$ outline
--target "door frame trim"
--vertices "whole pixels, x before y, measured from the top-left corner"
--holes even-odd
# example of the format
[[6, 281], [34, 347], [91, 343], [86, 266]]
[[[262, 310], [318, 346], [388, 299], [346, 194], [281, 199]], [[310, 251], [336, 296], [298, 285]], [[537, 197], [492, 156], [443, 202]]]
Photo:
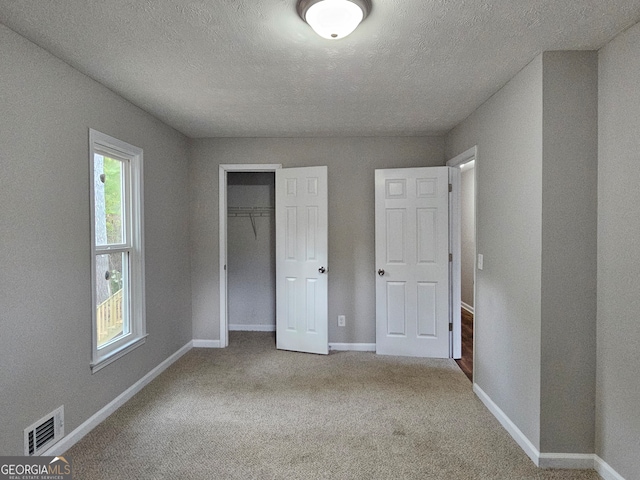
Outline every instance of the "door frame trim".
[[[458, 296], [458, 315], [453, 317], [454, 320], [452, 340], [453, 352], [453, 358], [461, 358], [461, 320], [460, 315], [461, 301], [460, 297], [461, 281], [461, 256], [460, 233], [458, 232], [457, 239], [452, 245], [452, 253], [454, 254], [451, 279], [453, 287], [457, 286]], [[450, 167], [459, 167], [475, 159], [475, 164], [474, 168], [476, 168], [478, 163], [478, 149], [476, 145], [447, 161], [446, 165]], [[474, 259], [477, 259], [477, 168], [474, 177], [474, 234], [475, 246]], [[455, 192], [459, 192], [454, 197], [453, 202], [457, 205], [452, 211], [453, 215], [456, 215], [458, 224], [461, 225], [460, 196], [460, 190], [459, 186], [454, 185]], [[476, 270], [474, 260], [474, 323], [475, 323], [477, 311]], [[475, 334], [474, 336], [474, 366], [475, 364]]]
[[282, 164], [219, 164], [219, 217], [218, 221], [219, 231], [219, 320], [220, 348], [228, 347], [228, 292], [227, 271], [226, 269], [227, 261], [227, 176], [228, 172], [242, 172], [247, 173], [274, 172], [282, 167]]
[[462, 355], [461, 342], [461, 224], [461, 208], [460, 195], [461, 173], [459, 168], [449, 166], [449, 183], [453, 186], [449, 195], [449, 251], [452, 255], [452, 260], [449, 264], [449, 287], [450, 321], [452, 328], [450, 336], [450, 357], [456, 359], [460, 359]]

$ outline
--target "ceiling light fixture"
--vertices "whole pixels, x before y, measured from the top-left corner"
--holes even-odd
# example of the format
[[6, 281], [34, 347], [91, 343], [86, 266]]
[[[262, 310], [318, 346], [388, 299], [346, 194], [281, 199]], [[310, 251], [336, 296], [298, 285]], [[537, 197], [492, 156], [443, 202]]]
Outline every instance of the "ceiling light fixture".
[[371, 9], [371, 0], [299, 0], [297, 6], [297, 10], [301, 18], [319, 35], [324, 38], [332, 40], [345, 37], [354, 31], [357, 27], [367, 16]]

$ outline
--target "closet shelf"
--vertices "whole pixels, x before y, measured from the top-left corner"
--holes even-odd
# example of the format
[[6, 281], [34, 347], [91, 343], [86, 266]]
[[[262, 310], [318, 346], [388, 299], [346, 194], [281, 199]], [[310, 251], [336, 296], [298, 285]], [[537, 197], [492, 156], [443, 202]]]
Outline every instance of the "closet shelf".
[[228, 217], [267, 217], [273, 215], [275, 208], [268, 206], [261, 207], [228, 207]]

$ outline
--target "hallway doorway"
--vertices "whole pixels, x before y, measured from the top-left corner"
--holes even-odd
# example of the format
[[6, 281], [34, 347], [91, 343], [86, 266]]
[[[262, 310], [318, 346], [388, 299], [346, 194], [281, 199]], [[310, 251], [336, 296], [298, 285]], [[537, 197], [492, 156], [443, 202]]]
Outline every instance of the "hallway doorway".
[[459, 208], [460, 212], [460, 287], [461, 309], [461, 357], [456, 361], [467, 377], [473, 382], [473, 364], [476, 291], [475, 286], [476, 266], [476, 210], [475, 206], [476, 192], [476, 161], [477, 155], [476, 146], [447, 162], [447, 166], [460, 168]]

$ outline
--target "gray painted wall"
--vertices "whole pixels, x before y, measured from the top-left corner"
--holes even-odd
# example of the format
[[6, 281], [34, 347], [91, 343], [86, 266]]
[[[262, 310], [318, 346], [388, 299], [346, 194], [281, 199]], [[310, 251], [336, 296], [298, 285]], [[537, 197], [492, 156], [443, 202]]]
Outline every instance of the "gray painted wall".
[[474, 307], [474, 279], [475, 257], [475, 194], [474, 190], [475, 174], [475, 168], [468, 167], [461, 172], [460, 198], [461, 220], [461, 301], [470, 307]]
[[594, 453], [596, 304], [597, 162], [597, 52], [577, 52], [544, 52], [543, 57], [543, 110], [542, 225], [541, 399], [541, 429], [540, 452]]
[[[444, 165], [444, 139], [435, 137], [400, 137], [394, 138], [362, 137], [358, 138], [287, 138], [204, 139], [191, 141], [192, 222], [192, 275], [194, 339], [219, 339], [218, 228], [218, 165], [238, 163], [282, 163], [284, 167], [328, 165], [329, 204], [329, 341], [343, 343], [375, 343], [375, 319], [374, 168], [434, 166]], [[337, 327], [337, 317], [340, 313], [346, 315], [346, 327]]]
[[640, 465], [637, 446], [640, 435], [640, 333], [638, 318], [640, 309], [640, 217], [637, 212], [640, 201], [640, 134], [640, 91], [637, 86], [640, 75], [640, 23], [616, 38], [599, 52], [598, 240], [597, 379], [596, 452], [626, 479], [640, 478]]
[[[247, 327], [258, 325], [275, 327], [275, 211], [269, 216], [254, 217], [256, 231], [254, 232], [250, 217], [229, 217], [227, 225], [227, 244], [228, 317], [230, 325]], [[228, 172], [227, 207], [275, 207], [275, 175], [271, 173]]]
[[[185, 137], [0, 24], [0, 179], [0, 255], [3, 273], [0, 277], [0, 386], [0, 455], [22, 455], [24, 429], [60, 405], [65, 405], [66, 432], [72, 431], [192, 338], [190, 285], [187, 145]], [[91, 305], [88, 131], [91, 127], [144, 149], [147, 333], [147, 343], [92, 376], [89, 365], [91, 361]]]
[[475, 343], [474, 380], [520, 429], [535, 446], [539, 446], [540, 406], [540, 347], [541, 283], [542, 159], [542, 57], [539, 56], [461, 124], [450, 133], [447, 139], [447, 157], [451, 158], [474, 146], [479, 146], [475, 170], [477, 190], [476, 194], [477, 252], [484, 255], [484, 270], [477, 270], [474, 328]]
[[475, 378], [477, 383], [520, 429], [539, 451], [545, 453], [592, 453], [594, 448], [595, 356], [595, 332], [597, 109], [597, 57], [595, 52], [549, 52], [539, 56], [470, 117], [452, 131], [448, 138], [448, 156], [453, 156], [477, 144], [477, 229], [478, 253], [484, 254], [484, 270], [477, 272]]

